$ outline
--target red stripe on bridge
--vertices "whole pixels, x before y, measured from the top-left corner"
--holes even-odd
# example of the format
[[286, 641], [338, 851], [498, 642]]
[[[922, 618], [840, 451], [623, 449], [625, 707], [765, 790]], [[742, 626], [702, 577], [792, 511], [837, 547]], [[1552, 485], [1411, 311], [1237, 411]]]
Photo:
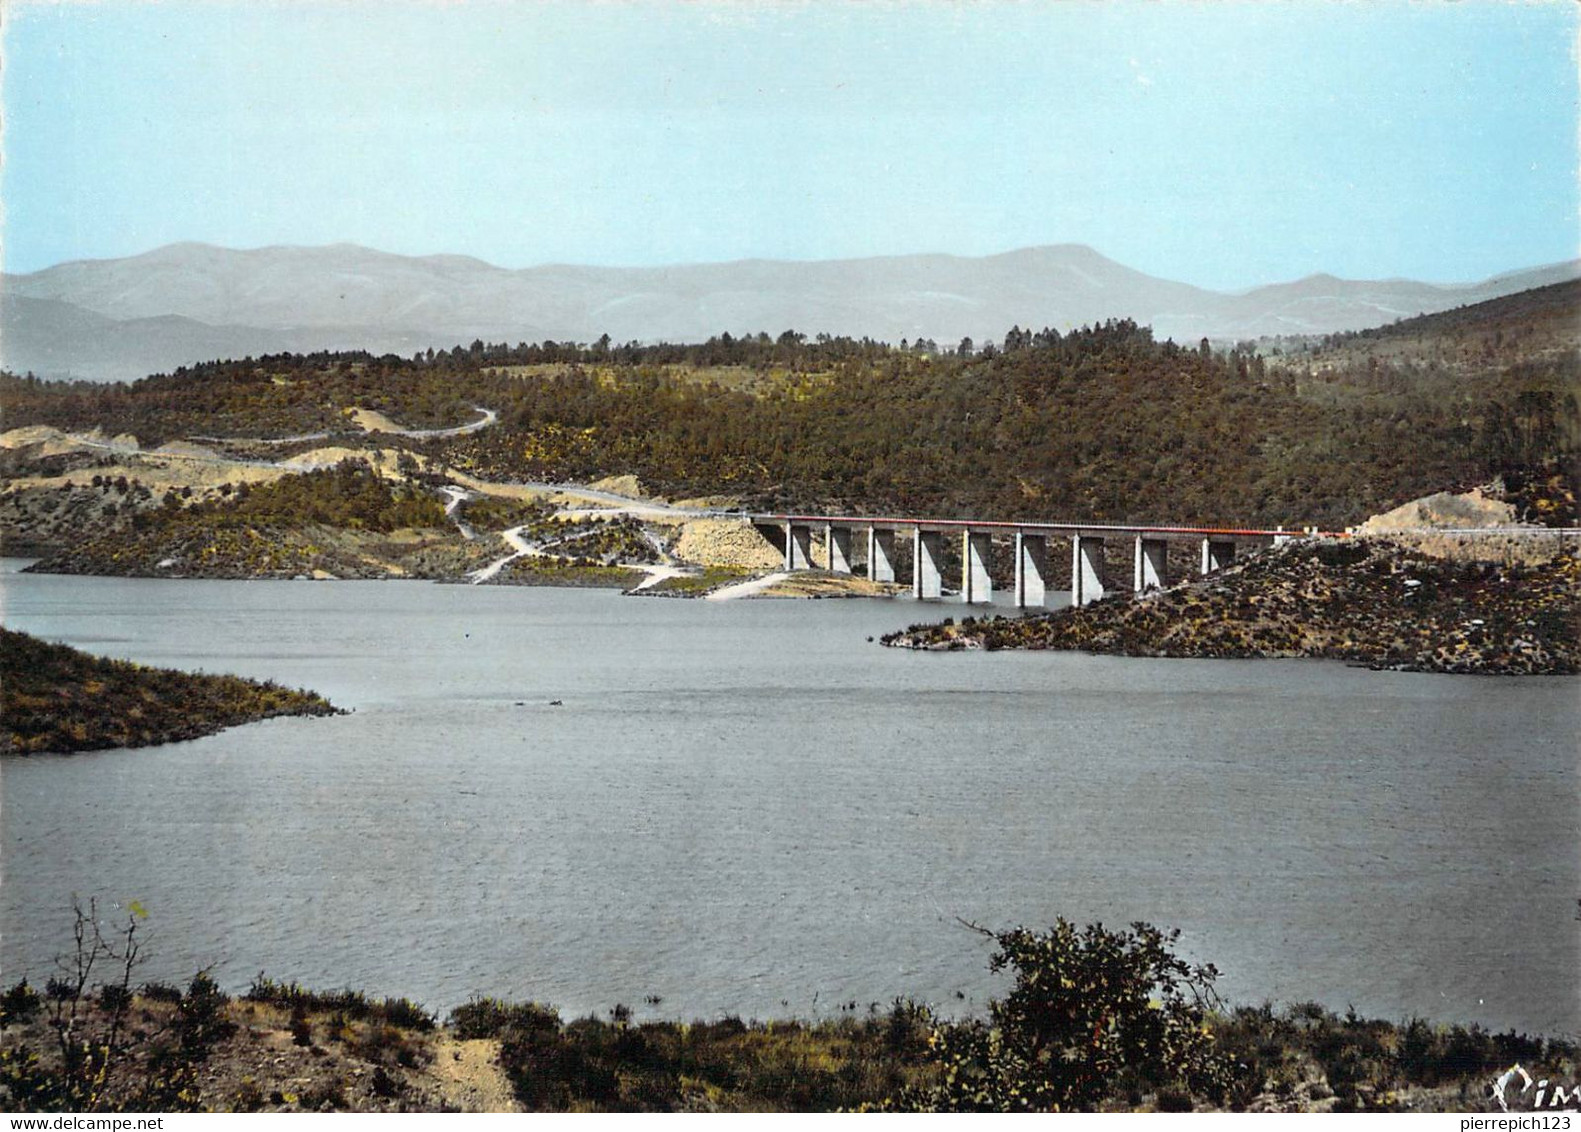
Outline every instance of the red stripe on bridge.
[[1313, 534], [1323, 537], [1348, 537], [1346, 532], [1216, 527], [1204, 527], [962, 520], [777, 514], [751, 515], [753, 523], [821, 524], [856, 527], [910, 527], [965, 530], [1050, 531], [1076, 533], [1107, 533], [1141, 535], [1155, 534], [1162, 535], [1290, 538], [1307, 537]]

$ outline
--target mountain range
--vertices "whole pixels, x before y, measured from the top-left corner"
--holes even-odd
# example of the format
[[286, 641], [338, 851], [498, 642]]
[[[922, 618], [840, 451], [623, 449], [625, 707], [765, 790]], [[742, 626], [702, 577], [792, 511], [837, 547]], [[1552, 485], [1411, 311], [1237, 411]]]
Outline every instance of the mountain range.
[[964, 337], [995, 341], [1013, 325], [1062, 329], [1127, 316], [1181, 342], [1313, 334], [1362, 329], [1581, 277], [1581, 259], [1516, 272], [1461, 286], [1403, 280], [1355, 281], [1321, 275], [1229, 294], [1149, 276], [1080, 245], [1045, 246], [974, 258], [935, 254], [805, 262], [758, 260], [653, 268], [546, 266], [512, 270], [460, 255], [406, 257], [347, 244], [238, 250], [184, 242], [126, 258], [69, 262], [32, 273], [0, 276], [0, 365], [12, 372], [100, 380], [126, 380], [200, 361], [276, 352], [351, 349], [401, 353], [482, 341], [590, 341], [607, 332], [616, 342], [700, 341], [719, 333], [825, 332], [891, 341], [925, 338], [950, 346]]

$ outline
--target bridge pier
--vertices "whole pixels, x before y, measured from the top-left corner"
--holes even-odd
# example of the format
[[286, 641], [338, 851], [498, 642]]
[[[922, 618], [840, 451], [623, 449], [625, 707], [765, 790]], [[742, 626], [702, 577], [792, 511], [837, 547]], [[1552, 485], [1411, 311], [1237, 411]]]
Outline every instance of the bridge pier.
[[1071, 605], [1080, 606], [1097, 601], [1105, 595], [1100, 571], [1103, 555], [1104, 539], [1076, 534], [1072, 539], [1072, 562]]
[[1047, 537], [1040, 535], [1030, 535], [1018, 530], [1015, 536], [1015, 605], [1019, 608], [1042, 608], [1046, 606], [1046, 590], [1045, 577], [1047, 553]]
[[1203, 538], [1201, 548], [1201, 573], [1206, 574], [1223, 568], [1231, 563], [1235, 556], [1236, 544], [1232, 541]]
[[[771, 546], [783, 543], [783, 570], [800, 571], [814, 568], [814, 534], [819, 542], [817, 563], [836, 574], [854, 575], [860, 568], [872, 582], [898, 582], [900, 539], [909, 534], [913, 541], [910, 586], [917, 599], [938, 599], [943, 593], [944, 533], [962, 533], [961, 600], [967, 605], [993, 602], [992, 555], [994, 535], [1014, 536], [1014, 602], [1017, 608], [1046, 608], [1049, 590], [1060, 583], [1051, 576], [1048, 540], [1070, 538], [1072, 551], [1070, 588], [1072, 605], [1086, 605], [1106, 596], [1104, 555], [1106, 538], [1133, 543], [1133, 591], [1139, 595], [1169, 585], [1168, 558], [1170, 542], [1200, 543], [1200, 573], [1209, 574], [1230, 566], [1239, 555], [1321, 534], [1316, 528], [1251, 529], [1232, 526], [1181, 526], [976, 520], [968, 518], [910, 518], [756, 513], [744, 517]], [[866, 562], [855, 540], [866, 536]]]
[[868, 527], [867, 575], [870, 581], [893, 583], [896, 579], [896, 572], [894, 564], [895, 534], [894, 530], [881, 530], [875, 527]]
[[830, 572], [846, 574], [853, 573], [851, 562], [852, 530], [848, 527], [837, 527], [831, 524], [826, 524], [825, 529], [828, 563], [827, 567]]
[[1161, 589], [1167, 585], [1167, 540], [1151, 539], [1140, 535], [1135, 538], [1134, 572], [1134, 591], [1139, 594], [1151, 589]]
[[962, 579], [961, 592], [962, 602], [966, 604], [992, 603], [992, 583], [989, 571], [991, 555], [991, 537], [990, 533], [967, 530], [963, 533], [962, 546]]
[[913, 531], [913, 595], [918, 599], [938, 599], [942, 594], [942, 580], [940, 570], [941, 532], [916, 527]]
[[811, 569], [811, 527], [805, 524], [785, 523], [785, 549], [784, 570], [789, 571]]

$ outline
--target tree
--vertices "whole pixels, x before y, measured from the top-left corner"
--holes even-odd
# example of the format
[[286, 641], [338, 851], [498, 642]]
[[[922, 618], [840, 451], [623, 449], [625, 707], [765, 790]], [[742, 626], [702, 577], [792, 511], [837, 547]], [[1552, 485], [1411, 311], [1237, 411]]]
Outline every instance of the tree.
[[[9, 1041], [0, 1052], [0, 1098], [21, 1111], [192, 1111], [200, 1109], [198, 1068], [216, 1044], [237, 1030], [224, 1014], [228, 1000], [204, 970], [195, 975], [187, 992], [176, 999], [174, 1015], [165, 1026], [151, 1025], [146, 1009], [135, 1020], [132, 976], [143, 960], [138, 922], [148, 915], [137, 901], [129, 903], [125, 925], [107, 936], [100, 923], [96, 900], [85, 909], [74, 900], [73, 952], [56, 958], [61, 973], [46, 983], [43, 1007], [55, 1048], [45, 1057], [22, 1041]], [[0, 1026], [23, 1020], [41, 1006], [24, 981], [0, 996]], [[95, 974], [108, 968], [111, 978], [96, 982]]]
[[970, 925], [999, 943], [990, 968], [1017, 972], [1011, 994], [990, 1004], [989, 1019], [936, 1026], [930, 1044], [944, 1071], [941, 1085], [902, 1097], [894, 1107], [927, 1111], [1090, 1111], [1110, 1097], [1122, 1096], [1132, 1103], [1152, 1092], [1161, 1108], [1186, 1104], [1193, 1095], [1219, 1096], [1228, 1082], [1227, 1062], [1217, 1052], [1205, 1021], [1207, 1009], [1218, 1002], [1211, 986], [1219, 974], [1213, 966], [1193, 966], [1172, 953], [1179, 935], [1137, 921], [1126, 931], [1110, 932], [1097, 923], [1080, 930], [1062, 918], [1045, 933], [1019, 928], [998, 933]]

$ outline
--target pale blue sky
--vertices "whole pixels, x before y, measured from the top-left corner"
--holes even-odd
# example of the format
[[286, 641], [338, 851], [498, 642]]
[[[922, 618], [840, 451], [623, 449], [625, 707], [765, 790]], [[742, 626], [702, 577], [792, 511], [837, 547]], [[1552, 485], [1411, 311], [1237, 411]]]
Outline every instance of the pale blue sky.
[[1463, 280], [1578, 255], [1577, 6], [1572, 3], [1243, 3], [807, 4], [291, 2], [9, 2], [4, 29], [4, 268], [24, 272], [67, 259], [127, 255], [181, 239], [241, 247], [350, 241], [400, 253], [464, 252], [511, 268], [549, 262], [638, 265], [762, 257], [808, 259], [933, 251], [978, 255], [1040, 243], [1082, 242], [1146, 272], [1227, 289], [1309, 274]]

